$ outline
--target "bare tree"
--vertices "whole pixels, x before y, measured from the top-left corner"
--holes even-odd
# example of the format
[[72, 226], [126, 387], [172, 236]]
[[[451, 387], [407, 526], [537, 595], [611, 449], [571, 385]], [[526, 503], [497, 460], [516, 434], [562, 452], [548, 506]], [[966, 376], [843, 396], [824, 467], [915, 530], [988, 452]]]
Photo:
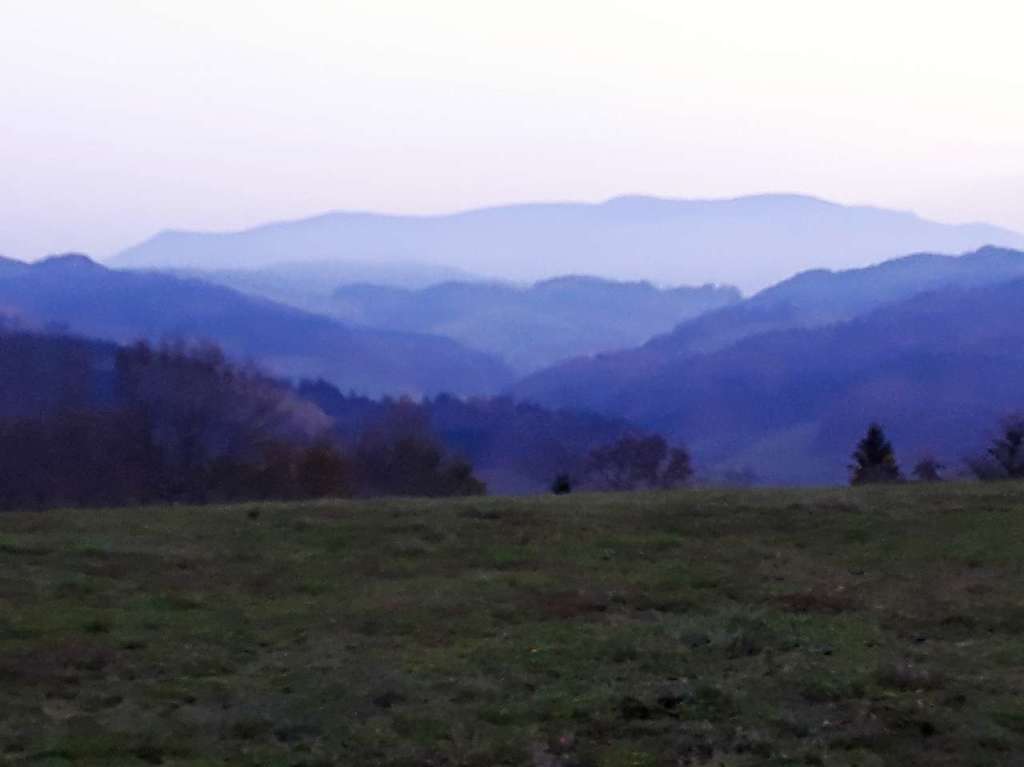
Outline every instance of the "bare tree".
[[946, 467], [933, 456], [924, 456], [915, 466], [911, 474], [920, 482], [934, 482], [943, 481], [942, 473]]
[[988, 453], [991, 457], [1002, 469], [1009, 478], [1024, 478], [1024, 414], [1018, 413], [1009, 416], [1002, 421], [1002, 434], [995, 439], [993, 445], [989, 448]]
[[684, 448], [676, 447], [670, 448], [664, 439], [659, 435], [643, 436], [628, 435], [610, 444], [596, 448], [590, 453], [586, 467], [586, 476], [590, 483], [602, 489], [617, 491], [634, 490], [640, 488], [664, 488], [675, 487], [685, 484], [693, 474], [689, 454]]

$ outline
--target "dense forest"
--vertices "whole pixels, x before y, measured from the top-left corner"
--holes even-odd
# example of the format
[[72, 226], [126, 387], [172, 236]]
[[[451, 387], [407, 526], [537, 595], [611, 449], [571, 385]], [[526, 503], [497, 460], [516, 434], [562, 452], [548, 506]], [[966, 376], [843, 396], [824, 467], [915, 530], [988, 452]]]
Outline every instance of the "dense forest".
[[433, 435], [450, 450], [467, 458], [492, 487], [501, 492], [528, 492], [546, 488], [555, 474], [564, 473], [582, 479], [587, 473], [587, 464], [592, 451], [639, 431], [626, 421], [568, 409], [554, 410], [504, 397], [459, 398], [445, 394], [417, 401], [384, 398], [376, 400], [354, 394], [344, 394], [327, 381], [302, 381], [297, 390], [299, 395], [320, 407], [334, 421], [334, 431], [338, 439], [345, 442], [383, 422], [414, 424]]
[[[306, 381], [294, 386], [269, 376], [254, 366], [233, 362], [216, 346], [179, 343], [119, 345], [56, 333], [46, 334], [7, 329], [0, 332], [0, 508], [13, 508], [177, 502], [198, 503], [238, 500], [397, 495], [440, 496], [485, 493], [484, 476], [493, 477], [501, 490], [545, 490], [556, 476], [563, 475], [571, 485], [606, 486], [601, 477], [608, 467], [594, 463], [606, 445], [635, 449], [637, 461], [661, 463], [670, 450], [660, 438], [640, 434], [623, 421], [517, 403], [507, 398], [461, 399], [447, 395], [417, 401], [345, 395], [325, 381]], [[688, 479], [689, 469], [679, 475], [678, 454], [674, 451], [676, 480]], [[646, 482], [644, 470], [636, 474], [637, 486]]]
[[171, 502], [202, 502], [240, 499], [409, 494], [432, 496], [482, 493], [485, 489], [466, 462], [450, 455], [428, 431], [411, 421], [384, 419], [368, 428], [348, 447], [337, 439], [329, 417], [286, 385], [251, 367], [232, 363], [217, 347], [174, 344], [152, 347], [143, 343], [125, 347], [61, 336], [6, 332], [0, 339], [0, 505], [7, 508]]

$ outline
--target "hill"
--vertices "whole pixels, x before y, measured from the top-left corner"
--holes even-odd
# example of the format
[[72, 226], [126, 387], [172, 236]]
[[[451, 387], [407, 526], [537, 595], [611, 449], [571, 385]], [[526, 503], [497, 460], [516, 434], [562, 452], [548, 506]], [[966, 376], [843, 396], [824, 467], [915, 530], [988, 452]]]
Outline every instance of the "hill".
[[452, 267], [503, 279], [532, 281], [558, 274], [590, 274], [613, 279], [645, 279], [660, 284], [729, 284], [756, 290], [810, 267], [846, 268], [875, 263], [894, 254], [924, 251], [959, 252], [990, 244], [1024, 248], [1024, 236], [984, 224], [948, 225], [928, 221], [909, 213], [876, 208], [844, 206], [798, 195], [762, 195], [726, 200], [678, 200], [625, 196], [599, 204], [565, 203], [512, 205], [437, 216], [404, 216], [340, 212], [228, 233], [166, 231], [119, 254], [114, 263], [128, 267], [236, 269], [299, 261], [414, 262]]
[[500, 283], [448, 282], [416, 290], [365, 284], [346, 284], [335, 290], [331, 310], [339, 318], [366, 326], [402, 331], [418, 330], [452, 338], [467, 346], [500, 356], [522, 374], [575, 356], [632, 347], [690, 318], [737, 302], [741, 297], [735, 288], [711, 286], [660, 289], [646, 282], [623, 283], [582, 276], [571, 276], [542, 281], [527, 287]]
[[1024, 509], [1020, 486], [994, 484], [821, 491], [693, 492], [510, 500], [335, 502], [282, 505], [0, 514], [0, 600], [0, 748], [11, 763], [175, 764], [522, 765], [799, 764], [1012, 765], [1024, 748], [1020, 639], [1024, 624], [1019, 563], [1024, 555]]
[[822, 269], [800, 273], [751, 297], [743, 303], [679, 326], [672, 332], [651, 340], [648, 347], [674, 354], [714, 351], [743, 338], [770, 330], [818, 327], [853, 318], [883, 306], [918, 295], [951, 287], [970, 288], [996, 284], [1024, 277], [1024, 252], [988, 246], [959, 256], [952, 256], [921, 253], [894, 259], [870, 267], [834, 272]]
[[690, 434], [693, 449], [711, 463], [747, 466], [778, 483], [843, 482], [850, 449], [869, 421], [881, 421], [897, 445], [900, 460], [909, 465], [928, 454], [935, 454], [954, 470], [963, 460], [979, 451], [999, 418], [1024, 406], [1024, 370], [1018, 353], [1024, 340], [1024, 280], [994, 287], [926, 294], [844, 323], [815, 330], [781, 331], [752, 337], [722, 351], [673, 363], [625, 396], [622, 413], [643, 423], [658, 422], [669, 434]]
[[[882, 420], [908, 463], [933, 452], [954, 466], [978, 449], [998, 417], [1024, 407], [1024, 371], [1018, 355], [1024, 339], [1024, 280], [983, 287], [945, 289], [913, 296], [831, 325], [754, 333], [725, 347], [700, 353], [684, 342], [704, 337], [684, 325], [673, 336], [683, 342], [675, 355], [670, 336], [628, 353], [574, 362], [534, 376], [515, 389], [516, 395], [554, 407], [568, 401], [631, 420], [685, 441], [713, 469], [753, 468], [765, 481], [781, 483], [821, 483], [843, 481], [849, 450], [869, 420]], [[707, 326], [710, 316], [694, 323]]]
[[498, 359], [466, 348], [449, 339], [426, 334], [376, 330], [347, 326], [342, 322], [200, 281], [163, 274], [108, 269], [80, 255], [54, 257], [34, 264], [13, 263], [0, 268], [0, 305], [5, 316], [30, 326], [63, 326], [79, 334], [118, 342], [168, 338], [213, 340], [234, 356], [256, 360], [276, 374], [292, 377], [322, 377], [343, 388], [371, 394], [420, 394], [446, 391], [462, 394], [482, 394], [496, 391], [510, 380], [511, 373]]
[[820, 327], [850, 319], [892, 303], [948, 287], [979, 287], [1024, 278], [1024, 252], [990, 247], [957, 256], [918, 254], [886, 261], [871, 267], [842, 271], [814, 270], [793, 276], [742, 301], [696, 317], [634, 349], [568, 360], [524, 378], [512, 390], [517, 396], [555, 406], [571, 405], [599, 410], [610, 409], [621, 392], [694, 355], [718, 351], [747, 338], [774, 331]]

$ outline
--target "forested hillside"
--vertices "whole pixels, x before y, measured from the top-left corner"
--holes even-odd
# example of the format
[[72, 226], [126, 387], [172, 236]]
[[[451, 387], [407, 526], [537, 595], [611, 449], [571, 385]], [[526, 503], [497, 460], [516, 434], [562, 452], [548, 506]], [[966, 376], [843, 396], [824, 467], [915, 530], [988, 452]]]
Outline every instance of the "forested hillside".
[[951, 466], [959, 466], [982, 445], [1001, 416], [1024, 408], [1024, 368], [1020, 356], [1024, 334], [1024, 281], [1013, 279], [1024, 270], [1024, 253], [986, 249], [959, 259], [920, 256], [853, 273], [803, 275], [730, 308], [701, 317], [635, 350], [573, 361], [530, 377], [512, 389], [517, 397], [556, 407], [569, 402], [659, 430], [690, 445], [710, 469], [724, 471], [750, 467], [765, 481], [776, 483], [842, 482], [850, 446], [868, 420], [884, 421], [908, 463], [928, 454], [940, 455]]
[[623, 421], [569, 411], [553, 411], [500, 398], [463, 399], [444, 395], [419, 401], [346, 395], [326, 381], [306, 381], [295, 387], [252, 366], [231, 361], [216, 346], [178, 344], [123, 346], [61, 334], [41, 334], [7, 329], [0, 332], [0, 508], [274, 498], [386, 495], [450, 495], [490, 491], [502, 493], [546, 491], [559, 473], [582, 483], [591, 451], [639, 431]]

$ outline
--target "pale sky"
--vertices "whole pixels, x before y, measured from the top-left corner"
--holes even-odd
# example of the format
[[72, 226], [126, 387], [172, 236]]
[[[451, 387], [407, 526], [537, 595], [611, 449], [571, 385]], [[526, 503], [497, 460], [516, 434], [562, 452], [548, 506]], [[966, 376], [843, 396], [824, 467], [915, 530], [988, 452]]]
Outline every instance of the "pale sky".
[[354, 2], [186, 0], [0, 0], [0, 254], [31, 260], [49, 252], [80, 250], [103, 258], [164, 228], [232, 229], [335, 209], [430, 213], [522, 200], [599, 200], [629, 192], [676, 197], [715, 197], [774, 191], [803, 192], [835, 200], [900, 207], [943, 221], [985, 220], [1024, 231], [1024, 4], [1016, 0], [841, 0], [515, 0], [365, 0]]

